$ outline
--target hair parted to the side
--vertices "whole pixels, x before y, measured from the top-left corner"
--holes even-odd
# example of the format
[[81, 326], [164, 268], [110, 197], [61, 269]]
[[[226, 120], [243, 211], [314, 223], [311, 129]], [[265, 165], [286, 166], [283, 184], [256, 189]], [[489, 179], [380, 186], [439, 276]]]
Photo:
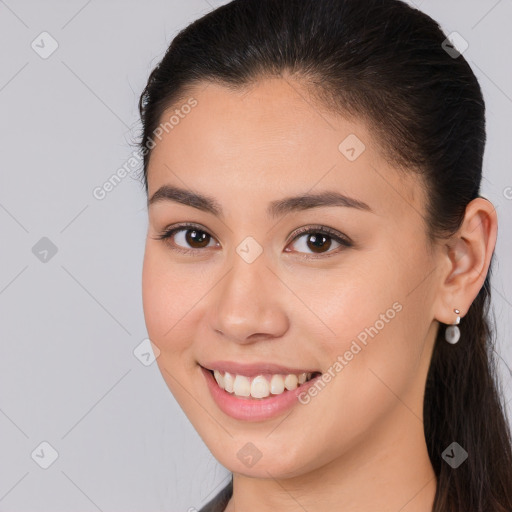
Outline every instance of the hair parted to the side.
[[[202, 83], [214, 82], [233, 88], [247, 87], [263, 77], [289, 76], [306, 86], [322, 105], [341, 116], [362, 118], [372, 132], [386, 159], [404, 172], [416, 172], [428, 191], [428, 217], [424, 223], [431, 239], [451, 236], [460, 227], [467, 204], [479, 195], [485, 140], [485, 105], [478, 81], [462, 54], [454, 59], [440, 46], [446, 37], [437, 23], [427, 15], [399, 0], [234, 0], [195, 21], [175, 37], [162, 60], [150, 75], [139, 102], [143, 131], [139, 145], [144, 156], [142, 180], [147, 191], [147, 174], [150, 157], [149, 145], [166, 109], [186, 98], [190, 87]], [[424, 406], [425, 433], [429, 454], [438, 482], [433, 512], [512, 512], [512, 458], [511, 435], [497, 369], [492, 332], [488, 318], [490, 295], [490, 270], [482, 288], [461, 323], [461, 341], [455, 346], [443, 340], [444, 324], [440, 326], [427, 379]], [[468, 452], [468, 459], [455, 470], [442, 459], [443, 452], [454, 440]]]

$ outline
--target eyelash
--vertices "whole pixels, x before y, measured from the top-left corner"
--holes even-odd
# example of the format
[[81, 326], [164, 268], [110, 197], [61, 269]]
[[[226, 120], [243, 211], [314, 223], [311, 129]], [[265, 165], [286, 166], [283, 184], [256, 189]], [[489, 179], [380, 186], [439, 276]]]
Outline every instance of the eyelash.
[[[293, 233], [293, 237], [290, 243], [295, 242], [301, 235], [308, 234], [321, 234], [327, 236], [341, 245], [333, 251], [322, 254], [314, 255], [309, 253], [301, 256], [304, 259], [316, 259], [329, 257], [340, 252], [341, 247], [349, 248], [354, 245], [349, 238], [334, 230], [328, 227], [320, 225], [316, 225], [300, 228]], [[209, 236], [213, 239], [215, 238], [199, 225], [189, 223], [183, 223], [166, 229], [153, 239], [158, 240], [162, 240], [169, 242], [171, 237], [179, 231], [186, 231], [194, 229]], [[173, 245], [169, 244], [171, 249], [180, 253], [190, 255], [195, 255], [205, 249], [185, 249], [175, 244]]]

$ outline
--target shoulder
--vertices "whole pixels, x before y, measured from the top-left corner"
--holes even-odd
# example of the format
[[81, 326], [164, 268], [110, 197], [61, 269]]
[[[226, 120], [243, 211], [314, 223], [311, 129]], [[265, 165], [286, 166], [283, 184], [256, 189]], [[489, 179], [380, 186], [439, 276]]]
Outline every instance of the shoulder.
[[231, 481], [211, 500], [197, 512], [224, 512], [225, 509], [232, 495], [233, 489], [233, 482], [231, 478]]

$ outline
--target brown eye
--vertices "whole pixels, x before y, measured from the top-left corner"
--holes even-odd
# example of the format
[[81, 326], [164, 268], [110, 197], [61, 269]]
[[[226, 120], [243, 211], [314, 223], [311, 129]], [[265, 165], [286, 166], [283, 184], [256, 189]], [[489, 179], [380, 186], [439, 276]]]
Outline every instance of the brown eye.
[[195, 226], [183, 225], [168, 229], [156, 237], [156, 239], [163, 240], [170, 245], [173, 250], [187, 254], [196, 252], [200, 253], [201, 250], [215, 245], [215, 239], [207, 232]]
[[193, 248], [203, 248], [207, 246], [211, 238], [211, 236], [204, 232], [199, 230], [193, 229], [189, 229], [185, 230], [181, 230], [186, 233], [184, 238], [187, 244], [188, 244]]
[[315, 233], [311, 232], [304, 235], [298, 236], [294, 242], [295, 247], [298, 252], [307, 252], [309, 251], [315, 254], [322, 254], [328, 251], [334, 243], [338, 243], [338, 246], [342, 245], [338, 242], [333, 241], [331, 236], [320, 233]]
[[314, 252], [321, 253], [329, 249], [332, 243], [330, 237], [321, 234], [318, 236], [315, 234], [309, 234], [306, 239], [306, 243], [308, 248]]
[[[319, 228], [309, 227], [303, 229], [296, 233], [292, 243], [295, 246], [294, 251], [302, 253], [322, 256], [324, 255], [328, 256], [338, 252], [336, 249], [343, 247], [351, 247], [352, 243], [349, 239], [344, 237], [342, 234], [325, 227]], [[333, 243], [338, 245], [334, 245], [334, 250], [329, 250], [333, 247]]]

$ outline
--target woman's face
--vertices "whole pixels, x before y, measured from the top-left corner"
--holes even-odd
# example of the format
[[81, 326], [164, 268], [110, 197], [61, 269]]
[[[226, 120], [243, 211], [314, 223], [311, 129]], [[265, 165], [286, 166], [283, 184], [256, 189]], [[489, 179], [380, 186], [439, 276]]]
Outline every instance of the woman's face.
[[[435, 336], [434, 307], [438, 277], [434, 251], [429, 251], [425, 223], [425, 196], [417, 175], [402, 176], [385, 161], [365, 125], [321, 111], [298, 83], [283, 79], [265, 79], [239, 93], [214, 84], [197, 86], [187, 99], [164, 114], [162, 124], [174, 115], [160, 139], [156, 137], [148, 172], [149, 199], [149, 220], [143, 271], [143, 303], [148, 335], [156, 347], [158, 365], [172, 393], [215, 457], [228, 469], [256, 477], [296, 476], [351, 455], [365, 453], [366, 460], [380, 457], [412, 429], [422, 435], [423, 391]], [[229, 391], [231, 373], [237, 394], [222, 390], [205, 368], [219, 370]], [[304, 384], [288, 374], [322, 373]], [[191, 223], [164, 240], [157, 237], [183, 223]], [[264, 398], [239, 396], [249, 392]], [[206, 202], [191, 194], [209, 198]]]

